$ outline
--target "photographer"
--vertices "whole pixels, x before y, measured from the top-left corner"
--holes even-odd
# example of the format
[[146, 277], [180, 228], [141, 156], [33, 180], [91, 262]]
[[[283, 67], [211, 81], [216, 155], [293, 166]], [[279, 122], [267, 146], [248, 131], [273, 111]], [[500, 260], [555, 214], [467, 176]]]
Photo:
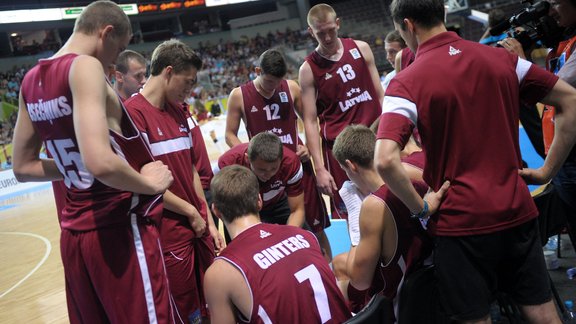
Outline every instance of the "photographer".
[[[558, 227], [564, 225], [567, 219], [569, 233], [576, 250], [576, 149], [572, 149], [565, 163], [546, 189], [545, 194], [535, 197], [541, 214], [545, 217], [544, 226], [542, 233], [552, 234], [558, 231]], [[550, 4], [550, 16], [555, 19], [559, 26], [565, 28], [561, 42], [550, 51], [546, 60], [546, 66], [548, 70], [554, 73], [574, 87], [576, 87], [576, 55], [572, 55], [576, 48], [576, 0], [553, 0]], [[546, 106], [542, 121], [545, 147], [547, 152], [554, 135], [554, 107]], [[507, 38], [501, 42], [501, 46], [522, 57], [524, 54], [517, 40], [512, 38]]]

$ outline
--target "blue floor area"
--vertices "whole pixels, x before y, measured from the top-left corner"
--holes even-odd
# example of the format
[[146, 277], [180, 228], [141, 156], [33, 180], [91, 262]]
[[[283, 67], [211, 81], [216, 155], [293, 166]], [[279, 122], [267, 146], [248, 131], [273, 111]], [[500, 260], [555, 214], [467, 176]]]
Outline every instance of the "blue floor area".
[[344, 220], [331, 220], [331, 227], [324, 229], [327, 235], [332, 249], [332, 255], [335, 256], [341, 253], [350, 251], [350, 239], [348, 233], [347, 226], [347, 222]]
[[[543, 165], [543, 160], [538, 154], [535, 150], [530, 141], [523, 127], [519, 127], [519, 137], [520, 147], [522, 158], [528, 165], [529, 168], [537, 168]], [[530, 191], [533, 191], [540, 186], [534, 185], [529, 185]]]

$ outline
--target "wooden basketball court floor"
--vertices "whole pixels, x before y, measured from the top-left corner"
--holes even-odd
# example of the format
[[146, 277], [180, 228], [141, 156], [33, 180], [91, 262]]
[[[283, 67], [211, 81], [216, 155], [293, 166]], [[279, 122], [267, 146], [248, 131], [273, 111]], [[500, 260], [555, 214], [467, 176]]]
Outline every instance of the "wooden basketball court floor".
[[[63, 270], [59, 248], [60, 230], [51, 185], [47, 182], [38, 188], [3, 197], [0, 190], [0, 323], [68, 323]], [[221, 116], [201, 126], [210, 159], [214, 163], [222, 153], [228, 149], [224, 139], [225, 116]], [[347, 236], [339, 247], [333, 246], [334, 252], [342, 252], [350, 246]], [[336, 221], [334, 229], [339, 228], [340, 233], [345, 234], [345, 223]], [[212, 131], [218, 136], [216, 144], [209, 136]], [[246, 133], [242, 132], [238, 135], [242, 141], [247, 141]]]

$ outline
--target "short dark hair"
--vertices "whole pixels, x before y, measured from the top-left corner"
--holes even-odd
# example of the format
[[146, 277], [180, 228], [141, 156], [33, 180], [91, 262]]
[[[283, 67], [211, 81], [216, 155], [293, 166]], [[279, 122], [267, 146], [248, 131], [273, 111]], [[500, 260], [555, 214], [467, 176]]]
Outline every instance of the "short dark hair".
[[424, 28], [431, 28], [444, 23], [445, 13], [444, 0], [393, 0], [390, 6], [391, 14], [394, 22], [398, 24], [404, 29], [405, 27], [403, 20], [408, 17], [420, 26]]
[[348, 160], [355, 163], [364, 168], [371, 168], [373, 164], [376, 139], [374, 132], [364, 125], [352, 125], [346, 127], [336, 138], [332, 151], [333, 155], [340, 164], [345, 165], [345, 161]]
[[152, 54], [150, 69], [151, 76], [158, 76], [166, 67], [171, 66], [176, 74], [185, 71], [194, 66], [199, 71], [202, 67], [202, 61], [198, 54], [181, 41], [172, 38], [171, 40], [165, 41], [156, 47]]
[[493, 8], [495, 9], [490, 10], [488, 16], [488, 26], [492, 28], [493, 27], [506, 20], [507, 18], [503, 10], [498, 8]]
[[111, 24], [114, 27], [113, 36], [121, 36], [130, 35], [132, 31], [130, 20], [120, 7], [116, 3], [106, 0], [100, 0], [92, 3], [82, 10], [81, 15], [75, 20], [74, 32], [79, 32], [87, 35], [91, 35], [97, 32], [101, 28]]
[[398, 42], [400, 45], [400, 47], [404, 48], [407, 46], [404, 39], [403, 39], [398, 31], [394, 30], [387, 34], [385, 38], [385, 42], [388, 43]]
[[275, 162], [283, 158], [283, 146], [278, 136], [272, 133], [268, 132], [262, 132], [253, 137], [250, 141], [248, 147], [247, 153], [249, 161], [254, 161], [258, 158], [266, 162]]
[[258, 205], [259, 187], [258, 179], [251, 170], [243, 166], [237, 165], [231, 165], [221, 169], [213, 178], [210, 186], [213, 204], [220, 213], [224, 220], [229, 223], [238, 218], [245, 215], [252, 214], [258, 215], [259, 211]]
[[146, 60], [140, 53], [130, 50], [124, 50], [124, 51], [120, 53], [116, 61], [116, 64], [115, 69], [120, 72], [120, 73], [125, 74], [128, 72], [129, 68], [129, 64], [130, 60], [133, 60], [139, 63], [145, 67], [146, 67]]
[[278, 78], [282, 78], [286, 75], [287, 71], [287, 66], [284, 58], [281, 52], [275, 49], [270, 49], [262, 53], [260, 57], [260, 66], [262, 73], [273, 76]]

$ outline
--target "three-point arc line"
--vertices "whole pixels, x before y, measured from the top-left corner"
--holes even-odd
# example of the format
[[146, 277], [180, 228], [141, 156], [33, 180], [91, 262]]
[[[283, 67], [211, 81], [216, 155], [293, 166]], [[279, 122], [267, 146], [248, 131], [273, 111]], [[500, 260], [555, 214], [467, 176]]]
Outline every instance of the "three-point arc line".
[[46, 251], [43, 257], [37, 265], [25, 276], [19, 281], [6, 291], [0, 294], [0, 298], [2, 298], [20, 285], [39, 269], [48, 257], [51, 251], [51, 244], [49, 240], [42, 236], [35, 234], [31, 233], [17, 232], [0, 232], [0, 235], [15, 235], [30, 236], [42, 240], [46, 246]]

